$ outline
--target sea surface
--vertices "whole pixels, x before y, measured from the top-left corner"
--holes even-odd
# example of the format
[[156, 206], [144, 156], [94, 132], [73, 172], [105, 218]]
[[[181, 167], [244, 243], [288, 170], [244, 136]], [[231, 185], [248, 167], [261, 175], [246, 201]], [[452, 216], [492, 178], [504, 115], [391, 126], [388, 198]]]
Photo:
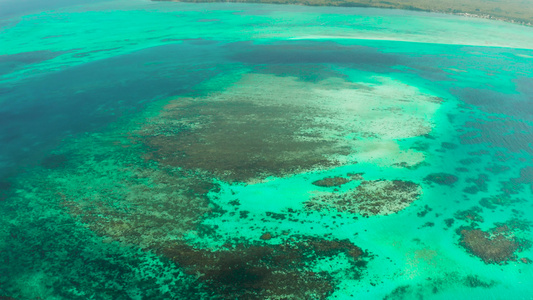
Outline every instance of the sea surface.
[[3, 3], [0, 27], [0, 299], [533, 299], [533, 144], [533, 28], [508, 23], [448, 15], [397, 10], [220, 3], [201, 4], [154, 2], [142, 0], [77, 1]]

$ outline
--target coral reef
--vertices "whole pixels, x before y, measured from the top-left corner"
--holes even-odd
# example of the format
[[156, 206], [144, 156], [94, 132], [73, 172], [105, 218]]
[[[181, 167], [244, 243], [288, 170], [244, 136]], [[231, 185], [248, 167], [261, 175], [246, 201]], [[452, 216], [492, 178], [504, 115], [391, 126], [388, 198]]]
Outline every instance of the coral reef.
[[41, 166], [46, 167], [44, 168], [55, 169], [65, 167], [68, 162], [69, 158], [66, 154], [51, 154], [47, 156], [41, 161]]
[[507, 166], [503, 165], [494, 164], [494, 165], [487, 167], [484, 169], [494, 174], [498, 174], [506, 172], [510, 170], [511, 168]]
[[[348, 240], [339, 240], [297, 235], [279, 237], [267, 232], [254, 241], [244, 239], [240, 241], [230, 240], [221, 248], [201, 247], [188, 240], [187, 236], [218, 238], [217, 227], [203, 224], [206, 219], [215, 218], [227, 213], [213, 202], [220, 188], [210, 173], [158, 164], [141, 158], [145, 147], [134, 138], [116, 142], [111, 140], [118, 135], [112, 132], [107, 135], [100, 135], [79, 141], [74, 147], [79, 147], [78, 159], [61, 168], [46, 168], [47, 181], [40, 181], [39, 198], [47, 199], [68, 213], [69, 220], [75, 220], [101, 237], [104, 245], [116, 245], [131, 246], [170, 261], [169, 267], [185, 278], [178, 278], [172, 281], [196, 279], [176, 291], [183, 298], [219, 298], [224, 299], [247, 298], [272, 298], [323, 299], [332, 293], [338, 283], [338, 277], [313, 266], [325, 260], [338, 259], [349, 264], [341, 271], [354, 279], [358, 279], [370, 256]], [[150, 289], [161, 285], [156, 278], [145, 276], [147, 283], [143, 295], [156, 295]], [[268, 211], [265, 216], [275, 220], [285, 220], [286, 214]], [[240, 200], [233, 200], [229, 204], [237, 209], [240, 205]], [[238, 217], [246, 217], [247, 212], [240, 209]], [[88, 145], [101, 145], [92, 149]], [[182, 290], [189, 288], [189, 292]]]
[[458, 220], [465, 221], [473, 223], [474, 222], [483, 222], [484, 220], [482, 216], [481, 215], [482, 209], [479, 207], [473, 207], [469, 209], [462, 211], [458, 211], [454, 214], [454, 218]]
[[432, 211], [433, 209], [427, 205], [425, 205], [422, 210], [417, 213], [417, 216], [420, 217], [425, 217], [428, 213]]
[[494, 281], [485, 281], [479, 278], [479, 276], [473, 275], [468, 275], [464, 280], [464, 285], [473, 288], [481, 287], [484, 288], [489, 288], [495, 285], [497, 283]]
[[421, 195], [421, 188], [413, 182], [397, 180], [391, 181], [379, 180], [373, 181], [364, 181], [354, 189], [344, 193], [331, 193], [312, 198], [305, 205], [307, 209], [312, 210], [333, 209], [341, 212], [345, 212], [355, 213], [363, 215], [387, 215], [395, 213], [407, 207]]
[[[282, 77], [266, 74], [246, 74], [232, 86], [221, 92], [194, 98], [181, 98], [170, 101], [159, 114], [147, 120], [146, 125], [135, 133], [137, 140], [149, 149], [145, 159], [180, 168], [206, 171], [221, 179], [231, 182], [251, 182], [271, 176], [281, 177], [299, 172], [355, 163], [359, 160], [378, 162], [384, 165], [400, 165], [408, 167], [420, 164], [424, 159], [423, 153], [408, 149], [400, 149], [397, 140], [427, 134], [433, 126], [427, 119], [439, 106], [431, 96], [423, 94], [415, 88], [402, 85], [392, 79], [382, 78], [380, 85], [349, 82], [344, 79], [332, 78], [314, 83], [299, 81], [292, 77]], [[398, 90], [391, 100], [390, 89]]]
[[348, 176], [353, 180], [360, 181], [364, 179], [363, 175], [366, 174], [362, 172], [360, 173], [348, 173], [347, 176]]
[[486, 192], [488, 187], [487, 182], [489, 177], [485, 174], [479, 174], [477, 178], [470, 178], [466, 179], [467, 184], [468, 183], [472, 183], [475, 185], [466, 188], [465, 187], [464, 192], [472, 194], [475, 194], [479, 192]]
[[[152, 150], [144, 158], [165, 164], [194, 170], [199, 169], [208, 171], [216, 176], [228, 181], [245, 181], [272, 176], [279, 176], [316, 167], [327, 167], [338, 164], [327, 157], [334, 154], [347, 155], [351, 152], [347, 147], [325, 140], [297, 139], [295, 134], [308, 125], [297, 121], [301, 111], [289, 106], [262, 106], [251, 102], [232, 100], [207, 102], [197, 101], [187, 101], [183, 99], [166, 108], [164, 116], [166, 122], [164, 130], [173, 132], [166, 134], [159, 134], [145, 130], [140, 136], [144, 135], [143, 142]], [[178, 122], [173, 120], [183, 120]]]
[[505, 194], [499, 194], [501, 195], [496, 195], [489, 197], [482, 198], [479, 202], [480, 205], [486, 208], [491, 209], [495, 209], [498, 207], [503, 207], [510, 206], [516, 203], [522, 202], [525, 200], [515, 198], [511, 198], [509, 195]]
[[346, 178], [340, 177], [329, 177], [319, 180], [315, 181], [311, 184], [322, 187], [337, 187], [342, 185], [351, 181], [351, 180]]
[[2, 201], [8, 198], [12, 191], [12, 183], [8, 181], [1, 181], [0, 179], [0, 201]]
[[[103, 187], [90, 197], [89, 191], [78, 191], [62, 189], [57, 195], [63, 205], [71, 215], [76, 217], [100, 235], [109, 237], [128, 244], [136, 244], [146, 249], [157, 248], [161, 243], [174, 237], [179, 237], [192, 230], [198, 230], [197, 226], [205, 214], [215, 211], [217, 207], [211, 206], [206, 196], [208, 192], [217, 188], [209, 178], [203, 178], [198, 175], [187, 173], [182, 170], [164, 169], [158, 170], [144, 169], [133, 176], [139, 179], [130, 178], [129, 182], [120, 186], [116, 183], [114, 191]], [[151, 180], [149, 184], [143, 182], [147, 178]]]
[[458, 177], [454, 175], [446, 173], [434, 173], [427, 175], [423, 180], [441, 185], [443, 185], [452, 186], [458, 179]]
[[527, 240], [521, 239], [515, 236], [515, 230], [513, 230], [507, 226], [503, 225], [486, 231], [473, 227], [461, 227], [456, 231], [460, 236], [460, 244], [472, 254], [480, 258], [487, 264], [504, 264], [510, 261], [515, 261], [518, 259], [517, 252], [523, 251], [531, 246]]
[[399, 300], [432, 298], [436, 294], [444, 290], [451, 288], [463, 287], [474, 288], [489, 288], [494, 286], [498, 283], [496, 281], [483, 279], [476, 275], [470, 275], [462, 276], [456, 273], [447, 273], [440, 277], [433, 277], [426, 278], [426, 283], [414, 285], [406, 285], [408, 284], [401, 285], [395, 288], [382, 299], [387, 300]]
[[341, 254], [346, 256], [352, 266], [351, 270], [352, 278], [357, 279], [366, 264], [367, 254], [347, 240], [325, 240], [313, 237], [292, 236], [279, 245], [253, 244], [226, 244], [224, 249], [216, 251], [197, 249], [181, 243], [177, 243], [166, 248], [162, 249], [162, 253], [173, 260], [184, 269], [186, 273], [197, 274], [211, 293], [226, 299], [247, 299], [251, 298], [274, 299], [324, 299], [334, 291], [335, 281], [331, 275], [326, 272], [314, 272], [311, 266], [317, 259], [332, 258]]
[[444, 220], [445, 225], [449, 228], [452, 226], [453, 226], [453, 225], [455, 221], [453, 218], [449, 218]]

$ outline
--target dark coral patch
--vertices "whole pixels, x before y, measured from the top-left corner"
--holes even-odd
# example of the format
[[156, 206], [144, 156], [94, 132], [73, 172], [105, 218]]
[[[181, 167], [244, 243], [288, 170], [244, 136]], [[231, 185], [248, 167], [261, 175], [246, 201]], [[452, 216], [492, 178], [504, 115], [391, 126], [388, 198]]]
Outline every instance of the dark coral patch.
[[487, 264], [504, 264], [510, 261], [515, 261], [518, 259], [516, 253], [526, 249], [531, 246], [529, 242], [516, 237], [513, 230], [506, 226], [499, 226], [488, 231], [484, 231], [473, 227], [460, 227], [457, 231], [460, 236], [460, 245], [472, 254], [482, 259]]
[[511, 168], [507, 166], [503, 165], [499, 165], [495, 164], [489, 167], [487, 167], [484, 169], [494, 174], [499, 174], [510, 170]]
[[472, 183], [475, 185], [466, 188], [463, 190], [467, 193], [474, 194], [480, 192], [486, 192], [488, 188], [487, 182], [489, 177], [485, 174], [479, 174], [477, 178], [469, 178], [465, 181], [468, 183]]
[[479, 163], [481, 162], [481, 159], [478, 157], [474, 157], [476, 158], [468, 158], [459, 160], [460, 163], [464, 165], [469, 165]]
[[469, 275], [465, 277], [464, 281], [464, 285], [468, 287], [475, 288], [479, 287], [484, 288], [488, 288], [493, 286], [497, 283], [494, 281], [485, 281], [479, 278], [479, 276], [475, 275]]
[[496, 195], [489, 197], [482, 198], [479, 202], [480, 205], [486, 208], [490, 209], [494, 209], [498, 207], [499, 206], [509, 206], [514, 204], [515, 203], [523, 201], [523, 200], [515, 198], [513, 198], [505, 194], [500, 194], [502, 195]]
[[423, 217], [427, 215], [428, 213], [432, 211], [432, 209], [427, 205], [425, 205], [423, 209], [417, 213], [418, 218], [419, 217]]
[[453, 226], [453, 225], [455, 221], [453, 218], [449, 218], [444, 220], [445, 225], [449, 228], [452, 226]]
[[433, 173], [428, 175], [423, 179], [426, 181], [434, 183], [441, 185], [445, 185], [450, 186], [457, 182], [458, 178], [457, 176], [451, 174], [445, 173]]
[[324, 187], [337, 187], [342, 185], [351, 181], [351, 180], [346, 178], [340, 177], [329, 177], [321, 180], [314, 181], [312, 184], [317, 186]]
[[169, 103], [158, 120], [164, 125], [150, 125], [138, 134], [141, 141], [151, 150], [145, 159], [155, 160], [163, 164], [190, 169], [202, 169], [229, 181], [244, 181], [271, 176], [282, 176], [286, 174], [318, 167], [325, 167], [336, 165], [327, 156], [337, 154], [346, 155], [350, 153], [351, 149], [299, 133], [304, 129], [309, 127], [309, 122], [299, 119], [301, 108], [281, 105], [263, 106], [247, 101], [230, 100], [222, 101], [189, 101], [183, 98], [182, 101]]
[[501, 231], [515, 230], [516, 231], [529, 231], [533, 223], [527, 220], [515, 218], [511, 218], [511, 219], [504, 223], [499, 222], [495, 223], [496, 228], [497, 228]]
[[11, 183], [7, 181], [1, 181], [0, 179], [0, 201], [2, 201], [8, 198], [8, 197], [12, 192], [12, 183]]
[[446, 142], [442, 142], [441, 144], [442, 148], [449, 149], [455, 149], [459, 146], [458, 145], [451, 143]]
[[463, 221], [472, 222], [483, 222], [483, 218], [480, 214], [483, 210], [479, 207], [473, 207], [467, 210], [459, 211], [457, 211], [454, 215], [455, 219]]
[[312, 237], [291, 237], [280, 245], [248, 244], [226, 244], [227, 250], [216, 251], [197, 249], [181, 243], [177, 243], [163, 250], [163, 254], [174, 261], [190, 274], [199, 274], [199, 278], [212, 294], [229, 299], [324, 299], [332, 293], [336, 283], [332, 276], [326, 272], [314, 273], [308, 265], [319, 258], [332, 257], [342, 253], [348, 257], [353, 267], [352, 271], [354, 278], [358, 278], [368, 256], [361, 249], [347, 240], [324, 240]]
[[51, 169], [55, 169], [62, 168], [66, 166], [68, 162], [68, 156], [64, 154], [51, 154], [47, 156], [41, 161], [41, 166], [45, 168]]
[[520, 170], [520, 177], [512, 180], [514, 182], [518, 184], [523, 184], [530, 185], [531, 190], [533, 191], [533, 167], [525, 167]]
[[383, 300], [406, 299], [406, 296], [410, 293], [411, 289], [411, 286], [407, 285], [401, 285], [403, 286], [399, 286], [396, 288], [383, 298]]

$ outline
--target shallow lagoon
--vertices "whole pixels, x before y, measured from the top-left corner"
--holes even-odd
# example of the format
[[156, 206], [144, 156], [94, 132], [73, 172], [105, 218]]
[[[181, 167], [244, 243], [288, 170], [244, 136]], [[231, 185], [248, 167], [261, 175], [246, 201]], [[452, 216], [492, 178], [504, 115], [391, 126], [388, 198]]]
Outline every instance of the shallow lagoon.
[[531, 298], [531, 265], [532, 121], [530, 104], [532, 91], [533, 32], [530, 27], [443, 15], [391, 10], [261, 5], [157, 3], [141, 1], [110, 1], [11, 18], [0, 30], [0, 142], [0, 208], [3, 213], [1, 234], [0, 295], [19, 299], [120, 298], [330, 298], [443, 299], [468, 297], [474, 299]]

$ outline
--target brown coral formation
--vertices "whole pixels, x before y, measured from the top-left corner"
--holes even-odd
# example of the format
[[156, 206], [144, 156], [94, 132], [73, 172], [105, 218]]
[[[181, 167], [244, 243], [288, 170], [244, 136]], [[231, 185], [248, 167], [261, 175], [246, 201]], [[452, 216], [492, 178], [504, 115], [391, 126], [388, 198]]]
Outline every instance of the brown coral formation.
[[345, 193], [331, 193], [313, 198], [306, 202], [306, 208], [312, 210], [333, 209], [342, 212], [347, 212], [365, 215], [387, 215], [395, 213], [407, 207], [421, 195], [421, 188], [413, 182], [397, 180], [392, 181], [380, 180], [374, 181], [364, 181], [356, 188]]
[[434, 183], [441, 185], [445, 185], [450, 186], [454, 184], [458, 179], [458, 177], [454, 175], [446, 173], [433, 173], [428, 175], [423, 179], [426, 181]]
[[[136, 132], [139, 141], [151, 151], [144, 157], [166, 165], [195, 170], [203, 170], [225, 181], [251, 182], [273, 176], [279, 177], [304, 171], [354, 163], [359, 160], [388, 165], [403, 164], [411, 167], [424, 161], [424, 154], [410, 149], [400, 149], [397, 140], [427, 134], [433, 126], [428, 117], [439, 107], [430, 96], [422, 93], [414, 87], [397, 89], [398, 82], [388, 78], [380, 78], [381, 84], [354, 83], [338, 78], [332, 78], [315, 83], [298, 81], [293, 77], [281, 77], [264, 74], [247, 74], [223, 91], [193, 98], [180, 98], [169, 102], [159, 114], [149, 119], [145, 126]], [[399, 90], [391, 99], [391, 88]]]
[[[353, 267], [345, 271], [357, 278], [364, 267], [366, 256], [361, 249], [347, 240], [328, 240], [315, 237], [288, 236], [279, 244], [271, 245], [272, 234], [267, 232], [260, 237], [261, 242], [229, 242], [221, 248], [196, 248], [187, 242], [183, 235], [189, 234], [216, 237], [216, 227], [203, 226], [202, 221], [226, 212], [209, 202], [208, 192], [216, 192], [218, 187], [209, 175], [176, 168], [152, 168], [148, 165], [118, 164], [112, 160], [107, 161], [121, 171], [117, 180], [99, 184], [92, 182], [87, 183], [87, 173], [99, 178], [98, 171], [108, 172], [110, 167], [94, 168], [91, 158], [87, 163], [77, 166], [81, 177], [71, 176], [67, 185], [59, 178], [57, 184], [61, 183], [55, 196], [70, 214], [76, 217], [92, 230], [105, 238], [104, 242], [119, 241], [124, 244], [135, 245], [170, 259], [186, 273], [197, 277], [202, 290], [216, 299], [286, 298], [305, 299], [323, 299], [332, 293], [337, 283], [336, 279], [330, 273], [313, 270], [313, 264], [323, 260], [339, 258], [350, 262]], [[284, 218], [283, 214], [269, 213], [272, 218]], [[234, 201], [233, 205], [238, 205], [239, 201]], [[98, 166], [106, 165], [99, 161]], [[86, 172], [91, 169], [95, 174]]]
[[504, 264], [510, 261], [516, 261], [518, 258], [517, 253], [529, 247], [529, 243], [516, 237], [512, 229], [504, 225], [492, 229], [488, 231], [484, 231], [480, 229], [469, 227], [462, 227], [457, 230], [460, 236], [460, 244], [472, 254], [480, 258], [487, 264]]
[[[129, 187], [129, 194], [110, 202], [99, 199], [103, 195], [90, 199], [71, 201], [68, 196], [62, 193], [57, 194], [70, 214], [77, 217], [99, 235], [128, 244], [138, 245], [142, 248], [167, 257], [173, 261], [187, 274], [198, 276], [205, 290], [215, 298], [228, 299], [274, 298], [315, 299], [323, 299], [332, 293], [337, 283], [331, 275], [325, 272], [315, 273], [312, 269], [313, 263], [325, 258], [332, 259], [339, 255], [344, 255], [354, 267], [349, 271], [356, 279], [366, 263], [367, 254], [347, 240], [327, 240], [314, 237], [291, 236], [276, 245], [246, 242], [225, 244], [221, 250], [196, 248], [186, 243], [182, 236], [188, 232], [193, 231], [200, 235], [204, 234], [213, 235], [212, 228], [202, 226], [201, 222], [204, 218], [224, 212], [211, 205], [205, 196], [207, 192], [218, 187], [205, 179], [190, 174], [185, 178], [181, 171], [175, 171], [167, 176], [157, 173], [158, 179], [150, 188], [142, 185]], [[272, 240], [272, 234], [267, 232], [259, 238], [264, 241]]]
[[243, 181], [270, 176], [280, 176], [300, 170], [305, 170], [320, 166], [325, 167], [337, 164], [329, 156], [335, 154], [346, 155], [350, 153], [350, 149], [325, 140], [316, 140], [306, 134], [296, 134], [310, 125], [306, 120], [299, 120], [301, 109], [288, 106], [262, 106], [246, 101], [233, 100], [219, 101], [198, 101], [181, 99], [168, 106], [161, 117], [165, 124], [165, 132], [161, 133], [153, 128], [145, 129], [141, 134], [143, 141], [151, 150], [147, 158], [169, 165], [192, 169], [206, 170], [228, 181]]
[[483, 222], [484, 220], [482, 216], [481, 217], [482, 209], [476, 206], [469, 209], [461, 211], [457, 211], [454, 215], [454, 218], [458, 220], [470, 222]]
[[351, 180], [346, 178], [340, 177], [329, 177], [319, 180], [315, 181], [311, 184], [322, 187], [337, 187], [347, 183], [351, 181]]
[[496, 195], [489, 197], [482, 198], [479, 202], [480, 205], [486, 208], [491, 209], [496, 209], [497, 207], [506, 206], [510, 206], [514, 204], [519, 202], [523, 202], [524, 200], [516, 198], [513, 198], [506, 194], [499, 194], [501, 195]]
[[[192, 230], [199, 231], [198, 224], [202, 221], [205, 214], [214, 212], [217, 208], [210, 204], [206, 196], [209, 191], [216, 190], [217, 186], [207, 178], [181, 171], [173, 170], [155, 170], [146, 169], [135, 175], [139, 181], [133, 180], [121, 186], [117, 184], [114, 190], [102, 188], [90, 198], [90, 190], [80, 190], [81, 196], [70, 191], [58, 192], [57, 195], [63, 205], [71, 215], [77, 217], [94, 231], [101, 235], [129, 244], [136, 244], [146, 249], [159, 247], [165, 241], [182, 235]], [[149, 177], [151, 181], [148, 185], [142, 182], [143, 177]]]
[[358, 277], [362, 267], [366, 264], [364, 259], [366, 255], [361, 249], [347, 240], [324, 240], [313, 237], [293, 237], [278, 245], [265, 245], [227, 244], [226, 249], [217, 251], [195, 249], [190, 246], [180, 243], [176, 243], [162, 250], [163, 254], [173, 260], [188, 273], [198, 275], [200, 279], [212, 293], [226, 299], [324, 299], [333, 292], [335, 283], [331, 275], [325, 272], [316, 273], [311, 270], [310, 265], [319, 258], [332, 258], [340, 254], [346, 255], [353, 266], [352, 270], [354, 278]]
[[[355, 163], [360, 159], [367, 162], [378, 161], [385, 167], [401, 161], [411, 166], [425, 159], [423, 153], [401, 148], [397, 141], [427, 133], [433, 127], [429, 116], [439, 107], [414, 87], [391, 98], [391, 88], [403, 91], [395, 80], [384, 78], [368, 85], [369, 89], [354, 88], [354, 83], [323, 80], [315, 84], [303, 83], [291, 78], [250, 74], [225, 90], [194, 98], [180, 98], [169, 102], [157, 114], [133, 120], [127, 134], [115, 130], [78, 140], [71, 150], [75, 155], [50, 157], [42, 164], [51, 175], [45, 193], [52, 193], [71, 215], [102, 237], [104, 243], [119, 242], [124, 245], [132, 245], [170, 259], [186, 273], [199, 279], [200, 284], [215, 298], [242, 299], [321, 299], [330, 295], [338, 282], [334, 272], [319, 271], [337, 260], [342, 260], [342, 273], [357, 278], [366, 263], [363, 251], [348, 241], [296, 236], [289, 238], [265, 231], [262, 236], [236, 237], [221, 248], [219, 243], [224, 241], [224, 230], [205, 220], [226, 214], [245, 219], [250, 212], [243, 210], [227, 212], [216, 205], [218, 182], [254, 182], [270, 176], [285, 176], [299, 172]], [[372, 215], [387, 215], [405, 208], [420, 195], [420, 187], [413, 182], [376, 180], [366, 181], [347, 193], [332, 193], [327, 197], [315, 199], [314, 208], [326, 208]], [[326, 178], [314, 184], [329, 187], [339, 186], [351, 181], [363, 181], [362, 172], [341, 177]], [[304, 222], [278, 212], [267, 211], [265, 216], [276, 221]], [[239, 199], [231, 199], [230, 205], [239, 207]], [[343, 268], [348, 260], [352, 267]]]

